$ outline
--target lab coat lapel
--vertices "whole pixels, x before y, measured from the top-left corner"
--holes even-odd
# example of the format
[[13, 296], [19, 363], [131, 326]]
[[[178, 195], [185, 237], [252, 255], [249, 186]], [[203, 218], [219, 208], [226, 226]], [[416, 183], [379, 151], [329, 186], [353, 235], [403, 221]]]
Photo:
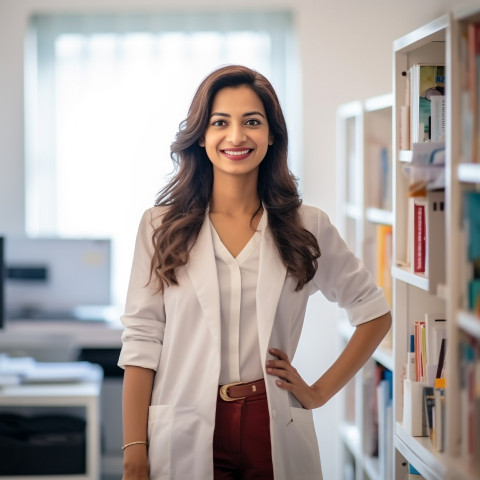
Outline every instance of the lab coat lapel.
[[261, 351], [261, 355], [265, 358], [279, 300], [280, 296], [285, 280], [287, 271], [283, 262], [280, 257], [272, 235], [270, 231], [266, 225], [262, 231], [262, 239], [260, 249], [260, 257], [257, 290], [257, 316], [259, 340]]
[[218, 281], [214, 251], [213, 243], [208, 216], [206, 216], [196, 241], [189, 254], [189, 261], [186, 267], [188, 274], [202, 309], [204, 317], [209, 323], [210, 329], [215, 343], [220, 349], [220, 305]]

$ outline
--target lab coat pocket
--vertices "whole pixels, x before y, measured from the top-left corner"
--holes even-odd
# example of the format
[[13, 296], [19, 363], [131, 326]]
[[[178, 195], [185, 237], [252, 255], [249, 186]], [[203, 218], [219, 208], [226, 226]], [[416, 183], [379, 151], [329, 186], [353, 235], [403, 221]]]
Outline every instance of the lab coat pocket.
[[294, 422], [309, 422], [313, 424], [313, 415], [312, 410], [304, 409], [305, 408], [290, 407], [291, 417]]
[[174, 415], [174, 409], [173, 405], [154, 405], [149, 407], [148, 429], [149, 447], [150, 480], [169, 480], [171, 477], [171, 438]]
[[309, 479], [321, 479], [322, 475], [320, 465], [320, 458], [317, 439], [313, 418], [313, 411], [301, 408], [290, 407], [292, 423], [287, 427], [293, 430], [289, 436], [291, 446], [295, 451], [296, 478]]

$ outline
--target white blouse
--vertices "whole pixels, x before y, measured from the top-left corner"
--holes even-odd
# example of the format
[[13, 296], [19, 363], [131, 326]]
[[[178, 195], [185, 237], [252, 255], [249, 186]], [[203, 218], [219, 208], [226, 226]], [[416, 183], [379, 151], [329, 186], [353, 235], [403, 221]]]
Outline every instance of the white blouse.
[[261, 231], [265, 228], [267, 215], [263, 214], [258, 225], [257, 230], [239, 254], [234, 258], [222, 242], [210, 220], [218, 279], [220, 298], [221, 322], [221, 365], [219, 383], [224, 384], [241, 381], [247, 382], [263, 378], [263, 373], [259, 347], [256, 306], [256, 295], [259, 266]]

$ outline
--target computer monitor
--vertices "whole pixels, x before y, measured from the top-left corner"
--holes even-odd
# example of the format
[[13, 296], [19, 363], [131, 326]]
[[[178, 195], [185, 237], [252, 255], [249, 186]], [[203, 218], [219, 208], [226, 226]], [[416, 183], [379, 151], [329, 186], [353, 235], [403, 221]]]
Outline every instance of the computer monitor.
[[5, 326], [5, 311], [4, 290], [5, 277], [4, 258], [4, 238], [0, 236], [0, 329], [3, 329]]
[[5, 238], [5, 260], [6, 270], [5, 293], [6, 318], [73, 318], [80, 307], [108, 307], [111, 303], [111, 241], [106, 239], [48, 238], [9, 237]]

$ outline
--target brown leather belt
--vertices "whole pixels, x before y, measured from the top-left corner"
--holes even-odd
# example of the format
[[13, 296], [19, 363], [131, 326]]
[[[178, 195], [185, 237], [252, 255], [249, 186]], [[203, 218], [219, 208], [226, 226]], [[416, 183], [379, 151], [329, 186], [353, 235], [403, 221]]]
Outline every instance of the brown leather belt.
[[266, 392], [265, 383], [264, 379], [246, 383], [242, 382], [231, 383], [229, 384], [221, 385], [219, 389], [219, 394], [223, 401], [233, 401], [247, 398], [248, 397], [265, 393]]

